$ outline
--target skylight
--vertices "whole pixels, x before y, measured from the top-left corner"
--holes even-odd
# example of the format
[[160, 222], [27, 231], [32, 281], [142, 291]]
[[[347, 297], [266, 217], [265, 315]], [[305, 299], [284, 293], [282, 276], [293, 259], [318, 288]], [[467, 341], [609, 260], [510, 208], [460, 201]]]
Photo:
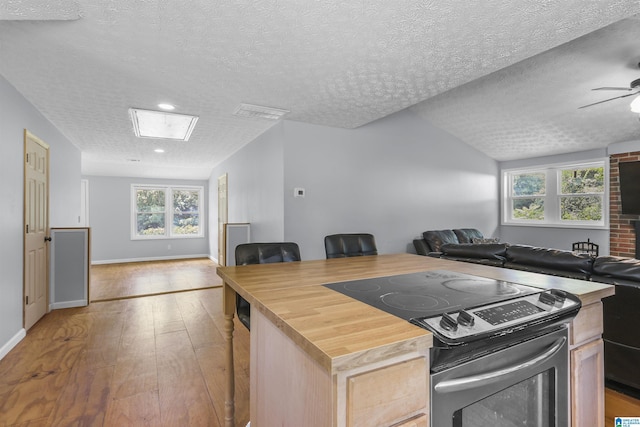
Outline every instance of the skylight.
[[129, 110], [136, 136], [142, 138], [155, 138], [170, 139], [188, 141], [198, 119], [198, 117], [189, 115], [131, 108]]

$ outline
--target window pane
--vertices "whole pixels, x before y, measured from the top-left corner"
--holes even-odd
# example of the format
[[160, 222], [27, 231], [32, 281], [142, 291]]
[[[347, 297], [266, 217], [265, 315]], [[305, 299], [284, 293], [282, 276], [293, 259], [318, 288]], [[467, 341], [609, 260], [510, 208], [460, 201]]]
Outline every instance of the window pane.
[[561, 194], [567, 194], [594, 193], [604, 193], [604, 167], [591, 167], [593, 168], [569, 169], [562, 170], [561, 181]]
[[196, 190], [173, 190], [173, 208], [175, 213], [196, 212], [196, 214], [199, 210], [199, 192]]
[[575, 196], [573, 197], [561, 197], [561, 220], [586, 221], [602, 221], [602, 198], [598, 196]]
[[172, 233], [182, 235], [195, 235], [199, 234], [199, 214], [174, 214], [173, 221], [173, 226]]
[[544, 220], [544, 200], [541, 198], [528, 198], [524, 199], [513, 199], [513, 219], [539, 220]]
[[139, 213], [136, 218], [137, 222], [137, 235], [165, 235], [165, 217], [164, 213], [155, 213], [151, 214], [145, 213]]
[[136, 192], [137, 208], [137, 212], [164, 212], [165, 206], [165, 194], [164, 190], [152, 189], [138, 189]]
[[545, 173], [539, 172], [535, 173], [525, 173], [512, 175], [513, 183], [512, 195], [515, 196], [538, 195], [545, 195]]

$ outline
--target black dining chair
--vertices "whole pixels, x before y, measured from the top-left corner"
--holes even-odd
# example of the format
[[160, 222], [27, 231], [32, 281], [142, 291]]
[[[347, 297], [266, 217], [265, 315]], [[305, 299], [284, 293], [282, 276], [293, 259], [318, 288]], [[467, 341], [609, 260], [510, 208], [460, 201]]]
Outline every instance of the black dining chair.
[[326, 236], [324, 240], [326, 256], [327, 259], [359, 256], [378, 255], [375, 239], [372, 234], [364, 233], [351, 233], [349, 234], [336, 234]]
[[[292, 262], [301, 260], [299, 247], [296, 243], [290, 242], [272, 242], [268, 243], [248, 243], [238, 245], [235, 250], [236, 266], [255, 264], [262, 264], [284, 262]], [[250, 304], [243, 298], [236, 293], [236, 311], [239, 319], [243, 325], [250, 329]]]
[[572, 252], [580, 254], [585, 253], [590, 255], [594, 257], [598, 257], [599, 253], [599, 245], [590, 241], [590, 238], [586, 242], [582, 241], [583, 242], [576, 242], [572, 244]]

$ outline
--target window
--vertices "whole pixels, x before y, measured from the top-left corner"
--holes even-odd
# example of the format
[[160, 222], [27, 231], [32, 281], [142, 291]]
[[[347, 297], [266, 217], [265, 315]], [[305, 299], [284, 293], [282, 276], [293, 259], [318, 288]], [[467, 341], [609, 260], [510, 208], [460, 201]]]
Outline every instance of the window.
[[608, 206], [605, 194], [608, 173], [607, 162], [603, 161], [575, 164], [548, 165], [527, 169], [503, 171], [502, 201], [503, 205], [503, 224], [549, 226], [603, 228], [607, 225], [606, 216]]
[[132, 239], [177, 238], [204, 237], [203, 226], [199, 223], [202, 216], [200, 203], [203, 199], [203, 187], [154, 186], [138, 185], [132, 185]]

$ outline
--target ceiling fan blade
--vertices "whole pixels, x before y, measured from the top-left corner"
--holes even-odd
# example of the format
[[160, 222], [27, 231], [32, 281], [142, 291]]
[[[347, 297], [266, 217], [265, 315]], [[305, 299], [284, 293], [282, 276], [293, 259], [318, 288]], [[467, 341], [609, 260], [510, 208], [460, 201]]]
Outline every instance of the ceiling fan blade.
[[633, 90], [631, 88], [619, 87], [601, 87], [597, 88], [593, 88], [592, 90], [594, 91], [599, 90], [620, 90], [629, 91]]
[[635, 92], [633, 93], [627, 94], [616, 97], [611, 98], [600, 101], [582, 106], [580, 107], [577, 108], [580, 109], [581, 109], [595, 105], [596, 105], [607, 102], [613, 100], [621, 98], [623, 98], [635, 95], [640, 92]]

